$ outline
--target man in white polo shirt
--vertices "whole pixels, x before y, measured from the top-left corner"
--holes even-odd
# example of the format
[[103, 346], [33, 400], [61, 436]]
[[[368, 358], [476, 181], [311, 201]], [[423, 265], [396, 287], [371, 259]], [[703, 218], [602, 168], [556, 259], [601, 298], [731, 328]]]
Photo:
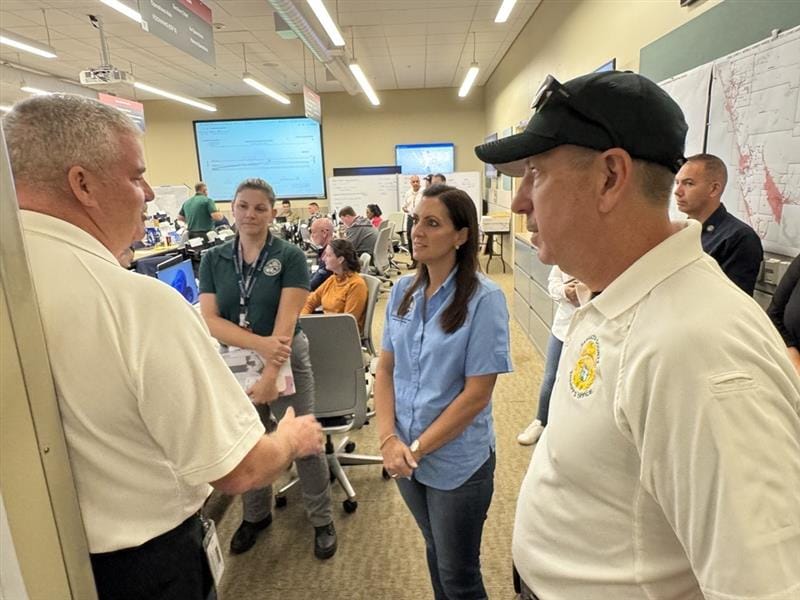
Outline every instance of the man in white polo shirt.
[[231, 495], [263, 486], [276, 478], [295, 458], [321, 451], [321, 429], [311, 416], [282, 420], [275, 435], [267, 436], [255, 410], [220, 357], [200, 317], [176, 291], [154, 279], [122, 269], [115, 257], [143, 233], [143, 214], [154, 193], [144, 178], [144, 162], [137, 127], [120, 111], [79, 96], [52, 95], [32, 98], [17, 104], [3, 120], [28, 254], [99, 598], [104, 599], [207, 599], [215, 595], [203, 544], [204, 526], [197, 514], [213, 486]]
[[686, 125], [680, 107], [656, 85], [635, 73], [609, 72], [582, 76], [562, 84], [549, 76], [534, 102], [535, 111], [524, 133], [476, 148], [477, 155], [503, 173], [522, 178], [511, 209], [525, 216], [540, 259], [574, 275], [594, 292], [592, 299], [576, 310], [565, 339], [551, 404], [549, 423], [536, 448], [518, 500], [512, 547], [514, 563], [521, 577], [521, 596], [527, 599], [792, 600], [800, 597], [800, 384], [776, 332], [760, 307], [737, 288], [701, 248], [699, 222], [670, 223], [668, 212], [672, 180], [682, 163]]

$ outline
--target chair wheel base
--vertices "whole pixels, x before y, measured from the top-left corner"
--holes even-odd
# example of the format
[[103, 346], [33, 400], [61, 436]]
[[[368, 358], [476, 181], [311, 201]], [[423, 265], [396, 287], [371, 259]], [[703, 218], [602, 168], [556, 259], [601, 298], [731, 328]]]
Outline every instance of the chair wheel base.
[[352, 453], [355, 451], [356, 447], [356, 443], [351, 441], [346, 443], [344, 447], [344, 451], [347, 453]]
[[276, 496], [275, 499], [275, 504], [276, 508], [283, 508], [287, 506], [287, 498], [284, 496]]
[[346, 499], [348, 500], [343, 501], [343, 507], [345, 512], [349, 514], [355, 512], [358, 506], [358, 502], [354, 500]]

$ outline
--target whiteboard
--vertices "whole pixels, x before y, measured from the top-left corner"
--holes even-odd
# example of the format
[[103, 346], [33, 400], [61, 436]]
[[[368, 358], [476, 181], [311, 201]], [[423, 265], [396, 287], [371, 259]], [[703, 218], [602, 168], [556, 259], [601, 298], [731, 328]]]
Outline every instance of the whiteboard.
[[690, 156], [703, 152], [706, 128], [706, 111], [708, 104], [709, 87], [711, 79], [712, 63], [707, 63], [696, 68], [661, 82], [659, 84], [678, 104], [681, 108], [687, 121], [688, 131], [686, 138], [685, 155]]
[[[444, 173], [447, 185], [453, 186], [466, 192], [471, 198], [475, 204], [478, 217], [480, 220], [481, 212], [482, 197], [481, 186], [481, 173], [476, 170], [471, 172], [462, 172]], [[399, 184], [400, 196], [403, 197], [406, 191], [410, 188], [409, 179], [413, 174], [397, 175]]]
[[162, 212], [167, 214], [174, 220], [177, 216], [184, 202], [194, 194], [193, 190], [186, 185], [181, 184], [177, 185], [169, 185], [157, 186], [153, 188], [155, 199], [147, 204], [147, 214], [151, 215], [157, 212]]
[[351, 206], [358, 215], [364, 216], [367, 204], [378, 204], [383, 214], [387, 214], [399, 211], [398, 186], [398, 176], [394, 174], [388, 175], [350, 176], [329, 177], [328, 182], [328, 198], [332, 212], [338, 212], [343, 206]]

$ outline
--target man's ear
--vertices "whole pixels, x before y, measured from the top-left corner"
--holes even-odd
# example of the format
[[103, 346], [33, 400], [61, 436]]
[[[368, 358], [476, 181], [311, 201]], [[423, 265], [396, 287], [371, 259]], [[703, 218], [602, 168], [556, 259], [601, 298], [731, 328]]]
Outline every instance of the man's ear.
[[80, 165], [74, 165], [68, 170], [67, 175], [68, 185], [75, 198], [85, 207], [90, 208], [95, 208], [99, 205], [95, 194], [99, 183], [96, 177]]
[[630, 156], [625, 150], [618, 148], [613, 148], [601, 153], [600, 160], [602, 181], [597, 208], [602, 213], [609, 213], [613, 211], [623, 196], [624, 191], [628, 190], [634, 176], [633, 169], [633, 162]]

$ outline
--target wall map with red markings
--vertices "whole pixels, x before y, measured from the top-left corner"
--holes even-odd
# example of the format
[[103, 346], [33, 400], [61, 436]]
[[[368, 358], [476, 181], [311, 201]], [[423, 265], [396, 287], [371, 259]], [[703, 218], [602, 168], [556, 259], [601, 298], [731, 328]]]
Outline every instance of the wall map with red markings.
[[728, 166], [729, 181], [723, 199], [728, 210], [752, 226], [763, 240], [764, 250], [790, 255], [800, 253], [800, 28], [795, 28], [775, 37], [718, 60], [714, 61], [707, 138], [707, 151], [721, 157]]

